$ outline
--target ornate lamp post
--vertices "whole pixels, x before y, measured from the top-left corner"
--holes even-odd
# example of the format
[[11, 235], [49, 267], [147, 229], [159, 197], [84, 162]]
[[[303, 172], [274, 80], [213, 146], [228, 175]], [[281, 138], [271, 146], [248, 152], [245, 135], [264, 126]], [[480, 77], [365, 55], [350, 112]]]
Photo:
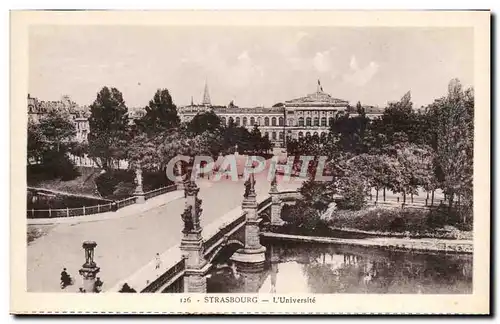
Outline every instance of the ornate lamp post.
[[100, 269], [94, 261], [94, 250], [97, 245], [95, 241], [84, 241], [82, 245], [85, 251], [85, 262], [79, 272], [83, 277], [83, 283], [85, 292], [94, 292], [94, 287], [96, 276]]

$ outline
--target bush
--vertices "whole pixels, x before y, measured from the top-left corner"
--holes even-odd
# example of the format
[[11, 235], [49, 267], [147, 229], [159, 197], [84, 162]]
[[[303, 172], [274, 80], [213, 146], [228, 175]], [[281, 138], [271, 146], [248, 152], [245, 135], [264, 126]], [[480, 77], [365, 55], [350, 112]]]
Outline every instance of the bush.
[[321, 214], [314, 208], [310, 205], [300, 200], [296, 205], [285, 205], [282, 210], [281, 217], [287, 223], [283, 229], [288, 233], [302, 235], [306, 235], [329, 236], [331, 232], [327, 221], [321, 218]]
[[341, 209], [352, 210], [361, 210], [365, 206], [366, 202], [366, 189], [363, 183], [360, 178], [354, 177], [350, 177], [342, 180], [339, 193], [343, 198], [337, 201], [337, 208]]
[[162, 170], [163, 171], [144, 171], [143, 174], [143, 187], [144, 191], [148, 191], [167, 186], [173, 184], [173, 182], [166, 176], [166, 172]]
[[43, 164], [31, 165], [27, 166], [27, 177], [29, 183], [35, 183], [40, 181], [51, 180], [59, 179], [63, 181], [69, 181], [74, 179], [80, 175], [80, 173], [77, 168], [67, 156], [63, 154], [51, 154], [45, 156], [43, 160]]
[[[120, 199], [132, 196], [136, 188], [135, 177], [135, 171], [131, 170], [112, 170], [98, 176], [95, 181], [99, 192], [103, 197], [114, 199]], [[152, 172], [148, 171], [143, 171], [143, 188], [144, 192], [150, 191], [159, 188], [172, 184], [163, 171], [156, 171]]]
[[403, 232], [406, 230], [406, 226], [404, 218], [403, 218], [399, 216], [399, 217], [394, 218], [390, 223], [389, 226], [390, 231], [397, 232]]
[[[103, 197], [114, 198], [114, 194], [118, 187], [120, 183], [125, 183], [134, 184], [134, 189], [135, 187], [134, 181], [135, 175], [131, 170], [112, 170], [98, 176], [95, 180], [96, 185], [99, 192]], [[121, 196], [116, 198], [122, 198]]]

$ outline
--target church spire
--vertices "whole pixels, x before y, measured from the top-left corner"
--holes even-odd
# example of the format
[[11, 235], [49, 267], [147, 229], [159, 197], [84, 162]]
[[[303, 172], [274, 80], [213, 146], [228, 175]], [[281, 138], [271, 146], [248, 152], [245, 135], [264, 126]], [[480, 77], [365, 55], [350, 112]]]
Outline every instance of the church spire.
[[206, 81], [205, 83], [204, 93], [203, 96], [202, 105], [209, 106], [211, 106], [211, 102], [208, 89], [208, 85]]

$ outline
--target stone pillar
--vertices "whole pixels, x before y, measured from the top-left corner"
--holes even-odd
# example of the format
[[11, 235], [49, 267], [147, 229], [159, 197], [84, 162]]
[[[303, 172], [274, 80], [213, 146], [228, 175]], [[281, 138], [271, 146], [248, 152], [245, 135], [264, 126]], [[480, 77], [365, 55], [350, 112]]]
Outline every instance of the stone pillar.
[[175, 183], [177, 187], [177, 190], [184, 190], [184, 182], [182, 176], [182, 164], [179, 160], [176, 165], [176, 179]]
[[279, 251], [277, 247], [273, 247], [271, 244], [270, 259], [271, 257], [271, 275], [270, 273], [271, 279], [271, 289], [270, 293], [276, 293], [276, 288], [278, 269], [279, 255]]
[[284, 221], [282, 220], [281, 215], [282, 204], [277, 186], [277, 182], [276, 175], [275, 173], [271, 182], [271, 188], [269, 192], [271, 199], [272, 204], [271, 205], [271, 225], [275, 226], [279, 226], [283, 225]]
[[88, 293], [92, 293], [94, 292], [96, 276], [100, 269], [94, 261], [94, 250], [97, 245], [95, 241], [85, 241], [82, 246], [85, 251], [85, 258], [86, 260], [82, 267], [79, 271], [80, 275], [82, 275], [83, 279], [83, 289]]
[[143, 185], [142, 180], [143, 182], [142, 174], [142, 170], [139, 166], [135, 171], [136, 177], [136, 188], [134, 194], [134, 195], [136, 198], [136, 203], [144, 203], [145, 201], [145, 194], [143, 190]]
[[258, 204], [256, 199], [254, 174], [250, 172], [250, 177], [245, 183], [245, 193], [242, 208], [246, 215], [244, 248], [237, 251], [231, 258], [236, 264], [237, 268], [243, 272], [255, 272], [262, 271], [264, 265], [266, 248], [260, 244], [259, 225], [260, 219], [258, 218], [257, 211]]
[[200, 216], [202, 211], [201, 206], [202, 201], [197, 197], [199, 190], [195, 182], [190, 179], [189, 173], [184, 184], [186, 200], [185, 209], [181, 217], [184, 223], [183, 234], [180, 247], [182, 254], [185, 259], [185, 265], [186, 267], [184, 281], [184, 291], [187, 293], [206, 293], [206, 279], [204, 275], [208, 270], [209, 265], [204, 258], [204, 253], [202, 231], [200, 224]]

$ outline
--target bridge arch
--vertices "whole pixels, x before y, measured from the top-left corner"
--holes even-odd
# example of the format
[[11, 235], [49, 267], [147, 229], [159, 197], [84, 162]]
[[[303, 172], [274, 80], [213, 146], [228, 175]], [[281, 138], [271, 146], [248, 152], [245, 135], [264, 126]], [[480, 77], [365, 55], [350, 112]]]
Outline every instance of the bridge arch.
[[239, 240], [235, 239], [231, 239], [221, 245], [207, 256], [205, 257], [210, 264], [214, 265], [218, 263], [226, 261], [239, 249], [244, 248], [244, 244]]

